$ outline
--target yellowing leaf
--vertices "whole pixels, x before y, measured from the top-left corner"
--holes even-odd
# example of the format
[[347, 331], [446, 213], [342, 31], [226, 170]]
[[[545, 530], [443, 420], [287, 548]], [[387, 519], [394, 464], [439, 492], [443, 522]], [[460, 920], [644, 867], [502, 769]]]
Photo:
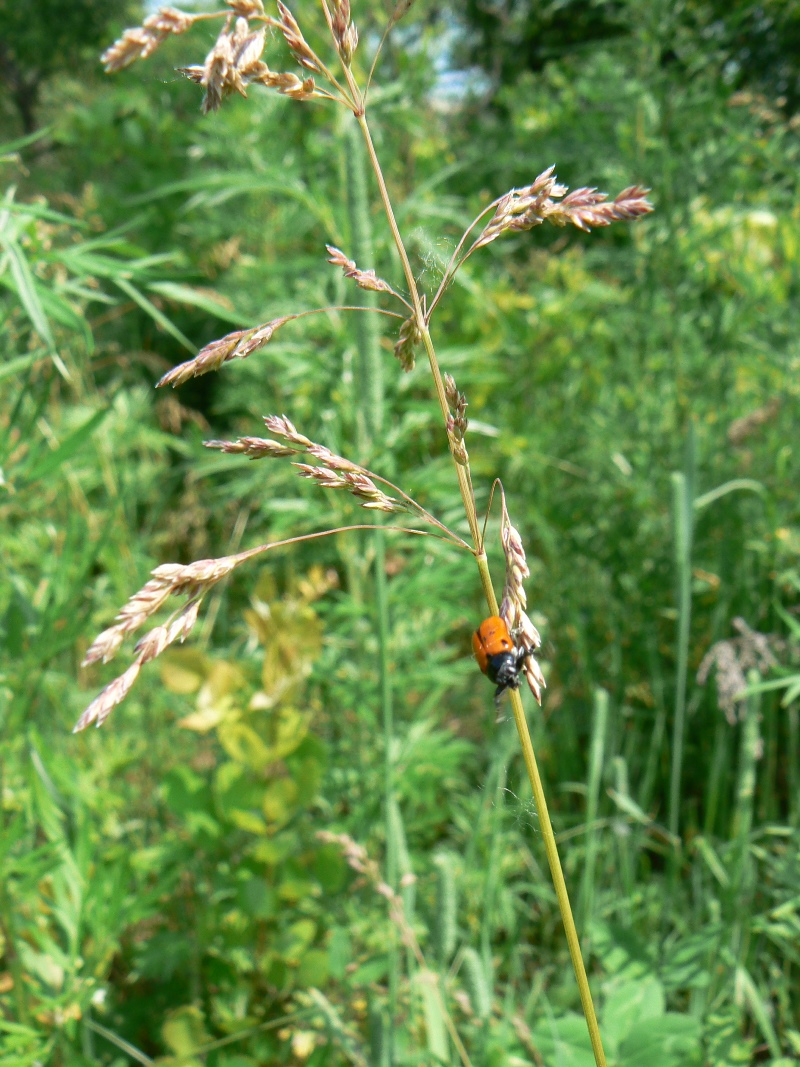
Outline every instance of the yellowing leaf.
[[258, 734], [253, 728], [241, 721], [226, 719], [218, 726], [218, 736], [220, 743], [231, 759], [254, 769], [260, 769], [275, 761], [273, 756]]
[[165, 687], [171, 692], [183, 695], [195, 692], [199, 689], [208, 674], [211, 663], [209, 658], [195, 649], [173, 649], [168, 651], [162, 656], [160, 671], [161, 680]]
[[266, 819], [272, 823], [279, 824], [286, 821], [292, 814], [296, 805], [298, 790], [296, 783], [291, 778], [284, 778], [270, 782], [265, 791], [262, 807]]
[[172, 1012], [162, 1026], [162, 1036], [166, 1044], [174, 1054], [181, 1057], [191, 1055], [195, 1049], [209, 1042], [211, 1038], [205, 1028], [203, 1015], [199, 1008], [189, 1005], [178, 1008]]
[[296, 749], [307, 735], [310, 724], [310, 715], [293, 707], [281, 707], [274, 710], [267, 721], [268, 733], [268, 750], [271, 761], [276, 761], [284, 758]]
[[246, 680], [242, 671], [236, 664], [223, 660], [216, 660], [211, 665], [208, 675], [206, 686], [210, 698], [216, 700], [232, 695], [244, 685]]
[[186, 716], [178, 721], [177, 726], [205, 734], [220, 724], [226, 718], [231, 707], [231, 703], [227, 701], [219, 704], [203, 707], [199, 710]]
[[239, 810], [233, 810], [228, 812], [228, 816], [233, 823], [240, 829], [260, 835], [267, 834], [267, 829], [264, 820], [254, 812]]

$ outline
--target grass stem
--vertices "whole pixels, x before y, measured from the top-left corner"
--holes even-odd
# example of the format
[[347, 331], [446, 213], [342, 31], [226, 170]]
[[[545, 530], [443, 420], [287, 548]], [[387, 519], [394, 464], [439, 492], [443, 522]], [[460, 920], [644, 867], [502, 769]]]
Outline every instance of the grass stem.
[[[546, 853], [557, 898], [597, 1067], [606, 1067], [606, 1059], [584, 963], [544, 791], [519, 690], [509, 690], [511, 705], [538, 816]], [[366, 118], [362, 113], [358, 120], [371, 161], [389, 226], [402, 264], [415, 313], [415, 318], [428, 358], [443, 419], [446, 423], [449, 412], [442, 375], [411, 265], [399, 229]], [[453, 460], [467, 520], [475, 548], [475, 558], [490, 615], [498, 615], [498, 604], [480, 534], [480, 530], [468, 472]]]
[[[392, 814], [395, 803], [392, 758], [394, 727], [393, 697], [389, 664], [390, 631], [384, 533], [377, 528], [372, 535], [374, 551], [375, 609], [377, 620], [379, 682], [384, 756], [384, 810], [386, 845], [386, 881], [393, 889], [397, 890], [398, 870], [398, 850]], [[373, 315], [357, 317], [357, 343], [360, 386], [359, 393], [359, 447], [362, 457], [369, 456], [383, 429], [384, 392], [382, 355], [379, 342], [378, 321]], [[349, 116], [346, 127], [348, 204], [352, 252], [358, 262], [371, 264], [373, 256], [367, 173], [359, 129]], [[393, 926], [390, 932], [389, 961], [389, 1001], [383, 1054], [389, 1067], [394, 1063], [394, 1030], [399, 990], [399, 954], [396, 935]], [[376, 294], [368, 290], [364, 295], [365, 304], [376, 305]]]
[[598, 831], [597, 822], [600, 788], [604, 761], [609, 702], [608, 693], [601, 688], [596, 688], [594, 695], [593, 723], [587, 786], [586, 831], [586, 845], [584, 875], [582, 881], [579, 904], [579, 913], [584, 934], [584, 947], [588, 947], [587, 942], [588, 930], [592, 919], [594, 877], [598, 840]]
[[671, 762], [668, 827], [672, 836], [679, 837], [680, 817], [680, 795], [685, 729], [691, 610], [691, 565], [694, 522], [694, 481], [695, 455], [693, 426], [690, 422], [687, 443], [685, 471], [673, 473], [674, 525], [678, 604], [677, 638], [677, 667]]

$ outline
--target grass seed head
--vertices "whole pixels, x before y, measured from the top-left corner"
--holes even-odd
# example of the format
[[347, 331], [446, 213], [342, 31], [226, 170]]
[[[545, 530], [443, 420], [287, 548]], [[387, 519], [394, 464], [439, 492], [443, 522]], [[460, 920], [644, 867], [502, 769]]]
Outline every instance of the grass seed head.
[[467, 401], [465, 395], [458, 390], [454, 378], [449, 374], [444, 374], [444, 381], [445, 394], [448, 404], [452, 410], [447, 414], [446, 427], [453, 457], [461, 466], [468, 466], [469, 461], [468, 454], [464, 440], [468, 426], [466, 415]]
[[755, 668], [762, 674], [779, 665], [771, 646], [774, 639], [751, 628], [742, 617], [735, 617], [732, 624], [740, 636], [720, 641], [711, 646], [701, 662], [696, 677], [699, 685], [705, 685], [713, 668], [715, 675], [718, 707], [724, 714], [729, 724], [734, 725], [744, 718], [746, 706], [747, 671]]
[[232, 9], [235, 14], [245, 18], [264, 17], [265, 13], [262, 0], [225, 0], [226, 5]]
[[415, 356], [414, 349], [422, 340], [422, 335], [414, 318], [410, 317], [404, 321], [400, 329], [398, 340], [394, 347], [394, 354], [405, 372], [411, 371], [415, 365]]
[[344, 64], [349, 67], [358, 43], [358, 32], [351, 20], [351, 11], [350, 0], [333, 0], [332, 7], [332, 29], [335, 43]]
[[271, 341], [274, 334], [279, 328], [297, 316], [290, 315], [278, 318], [254, 328], [234, 331], [220, 339], [210, 342], [192, 359], [173, 368], [162, 377], [157, 384], [158, 389], [168, 384], [176, 387], [183, 384], [190, 379], [218, 370], [224, 363], [234, 359], [244, 359]]
[[326, 245], [329, 256], [328, 262], [341, 268], [347, 278], [353, 279], [361, 289], [379, 292], [385, 292], [394, 294], [393, 288], [385, 281], [377, 277], [374, 269], [364, 271], [358, 268], [355, 261], [348, 259], [343, 252], [334, 246]]
[[587, 232], [593, 228], [607, 226], [616, 221], [632, 221], [652, 211], [652, 206], [646, 198], [647, 189], [640, 186], [632, 186], [625, 189], [614, 200], [609, 201], [607, 195], [592, 188], [580, 188], [568, 194], [566, 186], [559, 184], [552, 165], [544, 171], [527, 187], [512, 190], [498, 200], [493, 216], [472, 246], [471, 251], [489, 244], [506, 233], [527, 231], [548, 221], [563, 227], [569, 223]]
[[196, 16], [179, 11], [173, 8], [161, 8], [155, 13], [147, 17], [142, 26], [126, 30], [121, 37], [102, 54], [101, 60], [107, 73], [116, 72], [126, 67], [138, 59], [148, 58], [168, 36], [180, 34], [189, 29], [195, 21]]
[[265, 43], [265, 28], [251, 32], [246, 18], [238, 17], [232, 31], [226, 26], [219, 35], [214, 46], [208, 54], [203, 65], [179, 68], [180, 73], [206, 89], [202, 107], [204, 114], [218, 109], [224, 99], [234, 91], [246, 97], [246, 86], [252, 82], [261, 82], [270, 69], [260, 59]]
[[303, 68], [318, 74], [324, 74], [324, 66], [305, 39], [296, 20], [289, 9], [282, 1], [278, 0], [278, 9], [280, 20], [279, 27], [294, 58]]
[[215, 440], [203, 441], [204, 447], [218, 450], [226, 454], [243, 454], [252, 459], [271, 458], [281, 458], [298, 454], [299, 449], [289, 447], [268, 439], [253, 437], [242, 437], [235, 441]]
[[502, 499], [501, 538], [506, 564], [506, 578], [500, 609], [500, 615], [515, 634], [519, 645], [530, 651], [523, 664], [523, 672], [530, 688], [539, 704], [541, 704], [541, 695], [545, 680], [540, 667], [533, 654], [541, 646], [541, 637], [527, 614], [527, 597], [523, 583], [530, 575], [522, 540], [519, 533], [510, 521], [503, 492]]

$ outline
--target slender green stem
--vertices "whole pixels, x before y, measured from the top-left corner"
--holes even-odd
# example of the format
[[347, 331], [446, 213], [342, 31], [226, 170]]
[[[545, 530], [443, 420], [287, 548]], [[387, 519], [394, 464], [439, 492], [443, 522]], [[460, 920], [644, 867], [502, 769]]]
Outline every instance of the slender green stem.
[[677, 668], [672, 744], [668, 826], [671, 834], [678, 837], [680, 824], [680, 793], [684, 744], [691, 613], [691, 567], [694, 521], [694, 470], [695, 464], [693, 427], [690, 422], [687, 444], [686, 471], [673, 473], [675, 546], [678, 589]]
[[[539, 819], [541, 832], [565, 931], [597, 1067], [606, 1067], [606, 1061], [590, 989], [551, 821], [519, 690], [510, 690], [511, 705]], [[442, 376], [415, 279], [397, 223], [367, 122], [363, 113], [357, 117], [373, 167], [387, 219], [402, 265], [415, 312], [415, 317], [429, 361], [442, 415], [445, 423], [449, 413]], [[473, 542], [481, 583], [490, 613], [497, 615], [498, 606], [486, 556], [482, 549], [479, 524], [467, 469], [454, 461], [460, 491]]]
[[789, 815], [790, 824], [796, 827], [800, 821], [800, 774], [798, 774], [798, 757], [800, 753], [800, 745], [797, 740], [800, 736], [799, 718], [797, 702], [793, 701], [790, 705], [787, 712], [788, 744]]
[[597, 820], [599, 796], [604, 759], [608, 717], [608, 693], [601, 688], [596, 688], [594, 696], [594, 712], [587, 787], [586, 828], [586, 846], [584, 874], [579, 901], [579, 915], [585, 939], [592, 919], [593, 901], [594, 873], [597, 850]]
[[[383, 726], [384, 762], [384, 811], [386, 846], [386, 882], [396, 891], [398, 881], [398, 851], [392, 816], [395, 802], [392, 757], [394, 726], [393, 696], [389, 664], [390, 628], [385, 558], [385, 540], [382, 530], [373, 532], [374, 558], [375, 605], [377, 619], [381, 717]], [[383, 429], [384, 396], [382, 355], [379, 343], [378, 320], [371, 316], [359, 316], [357, 323], [357, 341], [359, 376], [359, 446], [362, 457], [370, 454]], [[372, 265], [373, 255], [367, 174], [359, 129], [348, 115], [346, 130], [347, 162], [347, 190], [352, 252], [357, 262]], [[389, 1067], [395, 1060], [394, 1032], [399, 990], [399, 951], [393, 927], [389, 952], [389, 999], [385, 1054]], [[376, 294], [367, 290], [364, 300], [368, 306], [376, 306]]]

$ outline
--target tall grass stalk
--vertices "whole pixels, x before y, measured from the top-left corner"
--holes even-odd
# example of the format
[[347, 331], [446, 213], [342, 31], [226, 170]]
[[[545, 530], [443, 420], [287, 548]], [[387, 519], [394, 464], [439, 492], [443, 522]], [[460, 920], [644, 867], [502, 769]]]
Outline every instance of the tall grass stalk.
[[501, 854], [504, 804], [507, 782], [508, 763], [514, 738], [504, 729], [498, 740], [493, 769], [496, 775], [494, 790], [494, 801], [491, 812], [490, 837], [489, 852], [484, 889], [480, 937], [481, 955], [485, 976], [490, 988], [494, 989], [494, 972], [491, 948], [491, 941], [494, 924], [495, 903], [501, 876]]
[[[398, 866], [397, 818], [393, 818], [395, 804], [393, 774], [393, 696], [389, 666], [390, 644], [390, 629], [384, 534], [377, 528], [371, 535], [374, 551], [375, 612], [377, 621], [379, 682], [384, 758], [384, 818], [386, 849], [385, 877], [392, 889], [397, 890]], [[383, 429], [384, 394], [382, 357], [377, 315], [356, 315], [359, 382], [358, 401], [359, 450], [361, 461], [371, 460], [376, 440], [380, 440]], [[347, 170], [347, 198], [352, 250], [357, 262], [370, 263], [374, 261], [369, 204], [368, 182], [362, 141], [355, 123], [348, 114], [345, 118], [345, 135]], [[399, 952], [395, 927], [390, 923], [388, 961], [388, 1009], [382, 1053], [385, 1062], [391, 1067], [395, 1060], [394, 1032], [399, 986]], [[366, 290], [362, 298], [366, 307], [377, 307], [376, 293]]]
[[[467, 401], [450, 375], [443, 377], [430, 330], [431, 315], [460, 266], [479, 249], [506, 234], [528, 231], [548, 221], [585, 230], [636, 219], [652, 210], [643, 187], [630, 185], [613, 200], [591, 188], [568, 191], [549, 166], [523, 189], [513, 189], [486, 206], [461, 237], [431, 300], [421, 294], [397, 222], [366, 116], [367, 91], [358, 84], [351, 67], [359, 39], [349, 0], [322, 0], [322, 9], [342, 71], [338, 78], [309, 44], [292, 13], [279, 2], [277, 19], [265, 13], [261, 0], [228, 0], [239, 15], [234, 24], [230, 11], [193, 16], [170, 8], [148, 18], [142, 27], [125, 33], [103, 56], [108, 71], [116, 70], [153, 51], [168, 35], [184, 33], [198, 18], [223, 19], [217, 43], [202, 66], [182, 68], [184, 74], [205, 88], [204, 111], [217, 110], [227, 95], [255, 82], [299, 100], [321, 98], [344, 106], [356, 118], [408, 288], [406, 296], [364, 266], [372, 260], [365, 167], [349, 128], [346, 168], [353, 249], [363, 266], [329, 244], [329, 261], [369, 294], [382, 293], [405, 308], [405, 315], [366, 302], [356, 310], [392, 316], [402, 320], [394, 352], [404, 370], [411, 370], [420, 343], [427, 356], [470, 534], [471, 545], [387, 479], [303, 436], [286, 416], [266, 415], [265, 424], [273, 437], [206, 442], [207, 447], [256, 459], [302, 456], [314, 462], [296, 462], [299, 475], [328, 490], [345, 490], [365, 507], [385, 513], [409, 513], [426, 528], [410, 532], [441, 539], [474, 557], [490, 616], [501, 616], [515, 638], [508, 641], [497, 696], [508, 691], [597, 1066], [606, 1064], [594, 1007], [541, 779], [518, 686], [524, 677], [538, 701], [545, 681], [534, 655], [541, 640], [528, 615], [524, 579], [530, 575], [521, 538], [510, 522], [502, 487], [501, 538], [507, 566], [503, 608], [499, 610], [476, 508], [465, 437]], [[98, 637], [86, 654], [86, 664], [112, 659], [123, 641], [174, 596], [187, 595], [187, 604], [137, 642], [135, 661], [88, 706], [75, 729], [102, 723], [131, 688], [142, 667], [192, 630], [204, 595], [242, 563], [278, 546], [277, 542], [219, 559], [161, 566], [119, 612], [116, 623]], [[388, 671], [389, 619], [381, 528], [373, 528], [384, 744], [384, 780], [387, 852], [385, 896], [395, 902], [402, 823], [392, 790], [392, 694]], [[262, 348], [284, 324], [321, 309], [303, 311], [231, 333], [208, 344], [193, 358], [165, 374], [159, 384], [175, 386]], [[384, 403], [381, 362], [376, 327], [359, 324], [359, 447], [366, 456], [381, 435]], [[269, 27], [278, 29], [295, 61], [314, 78], [274, 72], [261, 58]], [[409, 11], [410, 0], [399, 0], [389, 19], [389, 28]], [[451, 1020], [446, 1027], [464, 1063], [468, 1058]], [[429, 1036], [434, 1054], [443, 1054], [442, 1029]], [[398, 966], [392, 965], [391, 1015], [396, 1001]], [[282, 542], [296, 543], [336, 532], [328, 529]]]
[[[597, 1067], [606, 1067], [606, 1060], [590, 988], [546, 799], [519, 690], [511, 689], [509, 695], [513, 714], [540, 824], [540, 828], [563, 923]], [[414, 317], [426, 351], [444, 423], [448, 422], [449, 410], [442, 375], [414, 275], [396, 219], [366, 117], [360, 113], [358, 119], [372, 164], [386, 215], [403, 268], [414, 311]], [[475, 551], [475, 558], [489, 614], [498, 615], [499, 607], [482, 542], [479, 524], [468, 475], [464, 467], [454, 460], [455, 471]]]
[[591, 924], [593, 905], [594, 874], [598, 842], [598, 834], [597, 821], [600, 789], [604, 760], [606, 736], [607, 732], [609, 700], [608, 694], [603, 688], [597, 688], [594, 693], [592, 734], [588, 770], [586, 818], [586, 846], [584, 871], [579, 900], [579, 914], [581, 925], [584, 931], [584, 949], [588, 944], [588, 931]]
[[[756, 781], [756, 769], [761, 747], [760, 726], [761, 693], [750, 693], [747, 698], [745, 717], [742, 724], [733, 829], [735, 845], [735, 857], [732, 881], [732, 891], [734, 899], [740, 898], [743, 883], [746, 879], [749, 863], [749, 842], [753, 819]], [[752, 669], [748, 674], [748, 686], [752, 688], [758, 685], [760, 678], [758, 671]]]
[[680, 818], [680, 794], [684, 746], [691, 612], [691, 567], [694, 520], [694, 489], [695, 451], [693, 426], [690, 422], [687, 439], [685, 471], [673, 473], [673, 510], [678, 607], [676, 646], [677, 665], [672, 744], [668, 822], [670, 833], [675, 837], [679, 836]]
[[800, 759], [800, 712], [797, 701], [792, 701], [787, 710], [788, 748], [788, 765], [789, 803], [790, 823], [796, 827], [800, 822], [800, 769], [797, 764]]
[[708, 836], [713, 835], [720, 808], [724, 775], [729, 759], [729, 752], [728, 735], [731, 729], [724, 719], [720, 717], [715, 728], [714, 747], [706, 794], [704, 820], [704, 833]]

